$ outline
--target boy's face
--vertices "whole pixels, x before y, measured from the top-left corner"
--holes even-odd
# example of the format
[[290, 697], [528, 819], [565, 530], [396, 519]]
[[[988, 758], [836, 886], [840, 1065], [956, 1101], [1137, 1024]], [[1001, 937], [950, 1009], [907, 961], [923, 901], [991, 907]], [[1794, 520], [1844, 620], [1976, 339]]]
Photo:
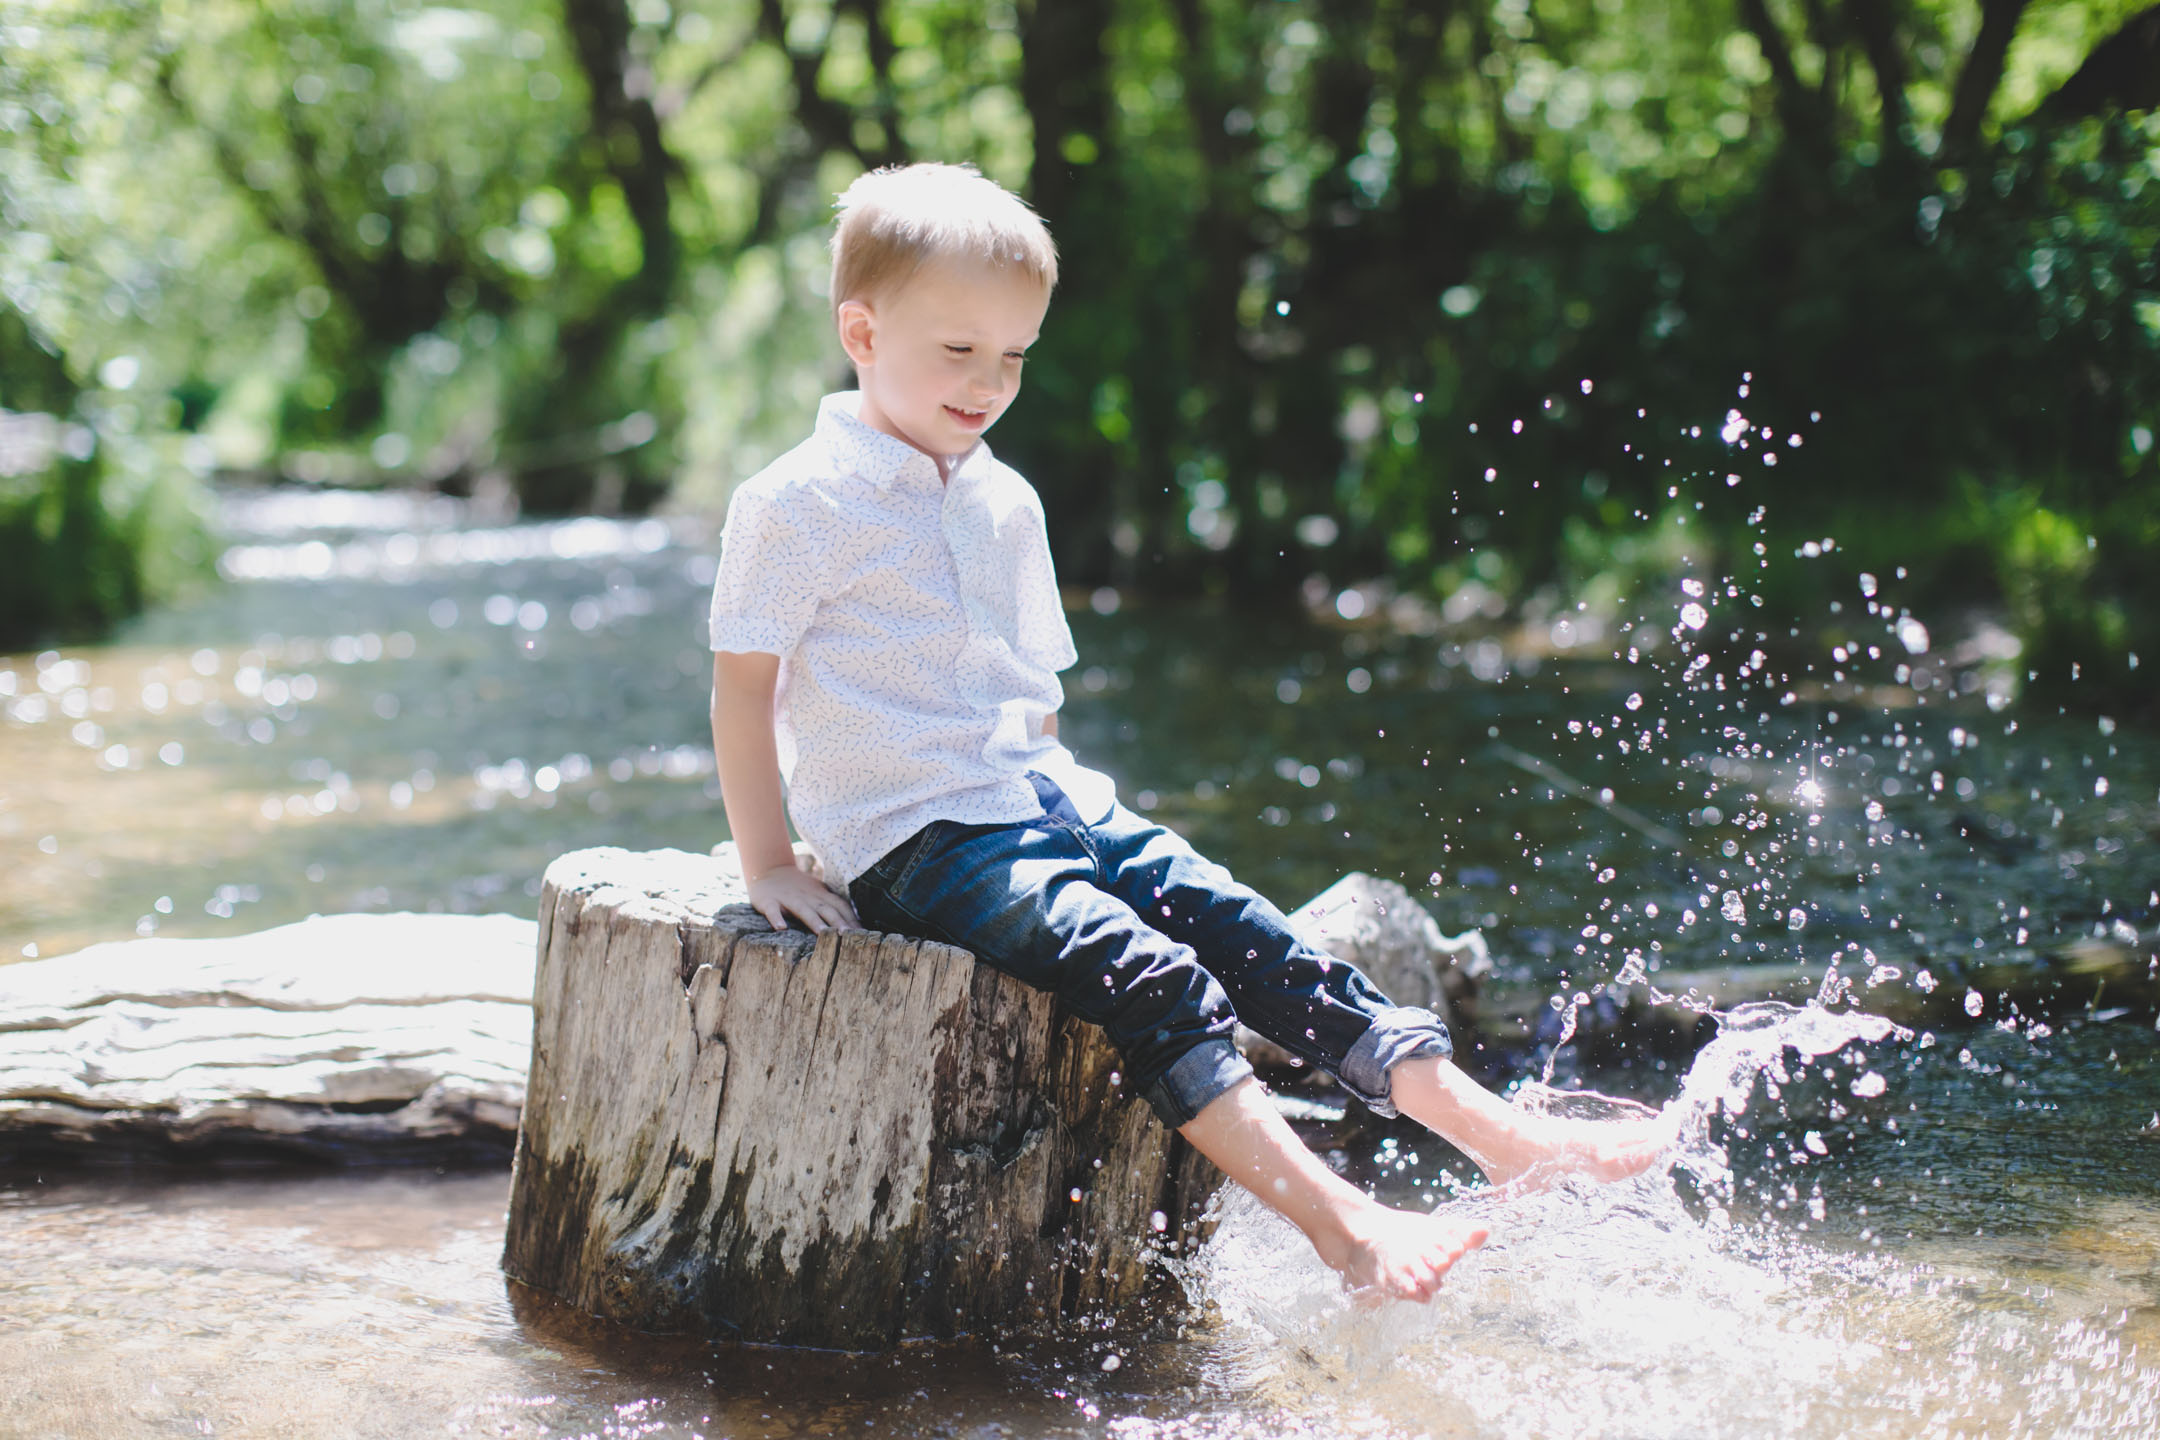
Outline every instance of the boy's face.
[[855, 365], [862, 395], [859, 419], [937, 458], [965, 452], [1000, 416], [1019, 391], [1025, 351], [1037, 339], [1047, 308], [1049, 293], [1022, 273], [935, 261], [874, 302], [851, 300], [841, 305], [837, 319], [841, 339]]

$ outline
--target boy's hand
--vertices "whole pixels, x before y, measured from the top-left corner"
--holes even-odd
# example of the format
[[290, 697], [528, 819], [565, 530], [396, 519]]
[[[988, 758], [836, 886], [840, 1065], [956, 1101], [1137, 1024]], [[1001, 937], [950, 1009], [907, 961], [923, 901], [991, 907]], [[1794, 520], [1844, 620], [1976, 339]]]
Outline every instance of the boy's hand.
[[847, 899], [795, 865], [782, 865], [747, 881], [749, 901], [776, 931], [786, 929], [789, 914], [797, 918], [812, 932], [822, 933], [829, 929], [850, 930], [862, 928]]

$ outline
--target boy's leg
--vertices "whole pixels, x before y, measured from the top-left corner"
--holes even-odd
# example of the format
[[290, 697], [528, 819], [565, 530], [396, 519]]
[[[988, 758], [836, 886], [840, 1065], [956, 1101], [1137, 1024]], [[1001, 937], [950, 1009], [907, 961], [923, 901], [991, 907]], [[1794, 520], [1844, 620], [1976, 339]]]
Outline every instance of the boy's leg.
[[1394, 1116], [1389, 1076], [1412, 1057], [1448, 1057], [1452, 1042], [1440, 1017], [1424, 1008], [1397, 1005], [1355, 967], [1325, 954], [1304, 940], [1277, 907], [1168, 830], [1119, 807], [1087, 832], [1102, 854], [1105, 887], [1139, 911], [1152, 927], [1196, 950], [1201, 964], [1222, 985], [1241, 1022], [1301, 1059], [1332, 1074], [1355, 1096], [1382, 1115]]
[[1677, 1135], [1677, 1118], [1647, 1112], [1627, 1121], [1590, 1121], [1532, 1114], [1497, 1097], [1443, 1058], [1419, 1057], [1403, 1062], [1392, 1074], [1392, 1098], [1399, 1110], [1444, 1137], [1471, 1158], [1495, 1185], [1520, 1181], [1532, 1186], [1567, 1172], [1603, 1181], [1618, 1180], [1648, 1169]]
[[1100, 867], [1082, 826], [1047, 815], [1040, 821], [984, 827], [935, 822], [854, 880], [849, 892], [864, 925], [921, 936], [967, 948], [980, 960], [1056, 997], [1077, 1016], [1100, 1026], [1123, 1060], [1125, 1085], [1145, 1098], [1169, 1127], [1182, 1128], [1210, 1102], [1253, 1072], [1231, 1042], [1237, 1018], [1223, 989], [1199, 963], [1193, 951], [1148, 925], [1132, 908], [1099, 887]]
[[1342, 1275], [1346, 1286], [1384, 1298], [1429, 1300], [1451, 1265], [1488, 1238], [1486, 1226], [1447, 1214], [1426, 1215], [1385, 1207], [1327, 1168], [1290, 1130], [1257, 1080], [1246, 1078], [1210, 1103], [1179, 1132], [1223, 1171], [1300, 1229], [1323, 1261]]
[[986, 962], [1056, 995], [1082, 1017], [1101, 1024], [1124, 1058], [1133, 1083], [1162, 1118], [1212, 1161], [1306, 1233], [1321, 1258], [1356, 1287], [1394, 1298], [1428, 1298], [1449, 1266], [1486, 1237], [1483, 1226], [1386, 1208], [1333, 1174], [1301, 1143], [1275, 1110], [1228, 1038], [1236, 1019], [1226, 996], [1189, 948], [1156, 931], [1128, 906], [1093, 883], [1101, 873], [1081, 827], [1048, 816], [1043, 823], [1006, 826], [933, 825], [856, 880], [850, 893], [865, 924], [965, 945]]
[[1307, 945], [1277, 908], [1192, 850], [1181, 838], [1120, 808], [1090, 832], [1101, 845], [1110, 887], [1167, 934], [1192, 946], [1224, 987], [1243, 1022], [1294, 1054], [1331, 1072], [1356, 1097], [1383, 1115], [1408, 1114], [1464, 1151], [1495, 1184], [1544, 1179], [1567, 1171], [1609, 1181], [1646, 1170], [1672, 1138], [1671, 1124], [1650, 1114], [1628, 1122], [1594, 1122], [1535, 1115], [1508, 1103], [1476, 1083], [1451, 1062], [1452, 1045], [1439, 1018], [1420, 1008], [1395, 1006], [1356, 969]]

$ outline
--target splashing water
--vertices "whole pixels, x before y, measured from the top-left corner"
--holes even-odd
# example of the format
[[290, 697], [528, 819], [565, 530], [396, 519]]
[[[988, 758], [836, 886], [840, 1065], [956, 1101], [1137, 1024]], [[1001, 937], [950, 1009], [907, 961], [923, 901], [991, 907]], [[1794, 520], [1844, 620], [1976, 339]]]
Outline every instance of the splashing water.
[[[1973, 1305], [1970, 1257], [1950, 1246], [1889, 1256], [1850, 1234], [1735, 1221], [1735, 1168], [1719, 1130], [1738, 1142], [1761, 1087], [1773, 1096], [1810, 1062], [1901, 1034], [1889, 1021], [1863, 1012], [1757, 1003], [1720, 1016], [1720, 1033], [1695, 1059], [1674, 1102], [1683, 1120], [1671, 1170], [1604, 1187], [1572, 1179], [1539, 1195], [1475, 1189], [1449, 1207], [1488, 1224], [1494, 1238], [1457, 1267], [1432, 1306], [1355, 1304], [1294, 1231], [1240, 1192], [1227, 1202], [1216, 1239], [1186, 1279], [1224, 1320], [1208, 1341], [1210, 1368], [1245, 1385], [1244, 1403], [1288, 1415], [1330, 1414], [1336, 1432], [1494, 1436], [2142, 1435], [2160, 1424], [2160, 1378], [2108, 1315], [2081, 1314], [2034, 1292]], [[1628, 1103], [1525, 1085], [1517, 1103], [1590, 1119]], [[1120, 1434], [1169, 1437], [1181, 1428], [1133, 1421]], [[1852, 1093], [1880, 1094], [1881, 1075], [1868, 1071]], [[1810, 1129], [1805, 1159], [1830, 1148]]]
[[1777, 1002], [1756, 1002], [1718, 1015], [1718, 1034], [1697, 1055], [1685, 1078], [1677, 1101], [1683, 1131], [1675, 1163], [1699, 1179], [1711, 1195], [1730, 1202], [1735, 1180], [1726, 1150], [1712, 1138], [1714, 1119], [1739, 1120], [1748, 1110], [1757, 1079], [1768, 1075], [1774, 1084], [1790, 1079], [1782, 1059], [1786, 1050], [1798, 1051], [1803, 1063], [1838, 1052], [1854, 1042], [1878, 1043], [1894, 1035], [1911, 1036], [1881, 1017], [1863, 1012], [1836, 1012], [1820, 1006], [1797, 1007]]

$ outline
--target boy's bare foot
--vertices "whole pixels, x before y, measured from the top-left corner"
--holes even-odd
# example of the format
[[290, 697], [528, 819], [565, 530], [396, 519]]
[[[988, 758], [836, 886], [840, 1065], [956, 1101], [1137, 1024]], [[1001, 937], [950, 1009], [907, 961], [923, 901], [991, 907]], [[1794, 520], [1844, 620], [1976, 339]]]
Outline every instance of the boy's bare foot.
[[1615, 1120], [1581, 1120], [1517, 1112], [1520, 1121], [1514, 1131], [1489, 1137], [1471, 1153], [1492, 1184], [1541, 1189], [1566, 1174], [1577, 1174], [1602, 1182], [1616, 1181], [1647, 1171], [1676, 1136], [1676, 1127], [1661, 1115]]
[[1649, 1170], [1677, 1136], [1677, 1116], [1628, 1105], [1628, 1118], [1593, 1120], [1544, 1114], [1512, 1105], [1478, 1085], [1445, 1059], [1408, 1060], [1394, 1071], [1393, 1088], [1397, 1107], [1463, 1150], [1494, 1184], [1538, 1189], [1570, 1173], [1607, 1183]]
[[1361, 1298], [1430, 1301], [1449, 1269], [1468, 1252], [1483, 1245], [1488, 1237], [1487, 1227], [1442, 1213], [1426, 1214], [1397, 1210], [1372, 1202], [1347, 1220], [1347, 1234], [1314, 1240], [1322, 1260], [1342, 1275], [1345, 1287]]
[[1179, 1132], [1230, 1177], [1303, 1232], [1325, 1264], [1342, 1275], [1346, 1286], [1365, 1298], [1430, 1300], [1450, 1267], [1488, 1238], [1485, 1227], [1446, 1214], [1428, 1215], [1386, 1208], [1328, 1169], [1292, 1132], [1257, 1081], [1246, 1077], [1210, 1102]]

